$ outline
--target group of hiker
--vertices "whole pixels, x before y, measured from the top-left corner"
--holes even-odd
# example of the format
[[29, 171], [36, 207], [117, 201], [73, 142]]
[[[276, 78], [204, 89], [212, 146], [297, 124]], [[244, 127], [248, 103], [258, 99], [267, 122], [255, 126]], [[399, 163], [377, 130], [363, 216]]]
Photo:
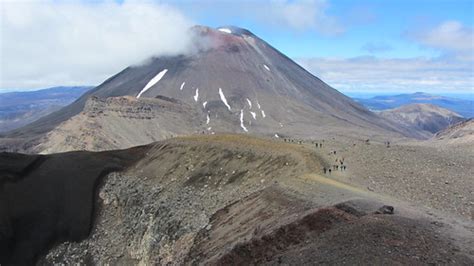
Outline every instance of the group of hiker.
[[328, 174], [327, 173], [331, 174], [333, 170], [334, 171], [338, 171], [336, 170], [344, 171], [348, 168], [347, 167], [344, 163], [344, 158], [340, 159], [336, 158], [336, 163], [332, 165], [332, 169], [331, 167], [325, 168], [327, 167], [323, 167], [323, 170], [324, 174]]
[[[323, 170], [324, 174], [330, 174], [334, 171], [346, 171], [347, 167], [344, 163], [344, 158], [336, 158], [336, 163], [331, 166], [323, 167]], [[283, 140], [286, 142], [293, 143], [304, 144], [307, 142], [303, 140], [294, 139], [286, 138]], [[311, 142], [315, 147], [316, 148], [322, 148], [324, 140], [320, 141], [311, 141]], [[385, 141], [384, 145], [388, 148], [392, 147], [390, 141]], [[328, 153], [328, 155], [337, 155], [337, 150], [333, 150]], [[370, 145], [370, 139], [366, 139], [364, 144]], [[356, 146], [355, 142], [352, 146]]]
[[[323, 170], [324, 174], [330, 173], [328, 174], [330, 174], [334, 171], [346, 171], [347, 167], [344, 163], [344, 158], [336, 158], [335, 160], [335, 164], [329, 167], [323, 167]], [[283, 138], [284, 142], [293, 143], [304, 144], [307, 142], [303, 140], [302, 140], [287, 138]], [[312, 144], [317, 148], [322, 148], [323, 146], [324, 140], [320, 141], [311, 141], [311, 145]], [[337, 155], [337, 151], [335, 150], [331, 150], [328, 155]], [[390, 145], [388, 144], [387, 144], [385, 145]]]
[[[284, 138], [284, 142], [292, 143], [305, 144], [307, 143], [307, 141], [298, 139]], [[311, 144], [314, 144], [316, 148], [322, 148], [324, 140], [320, 141], [322, 142], [312, 141], [311, 140]]]
[[284, 138], [284, 142], [293, 143], [297, 143], [301, 145], [302, 144], [307, 143], [303, 140], [296, 139]]

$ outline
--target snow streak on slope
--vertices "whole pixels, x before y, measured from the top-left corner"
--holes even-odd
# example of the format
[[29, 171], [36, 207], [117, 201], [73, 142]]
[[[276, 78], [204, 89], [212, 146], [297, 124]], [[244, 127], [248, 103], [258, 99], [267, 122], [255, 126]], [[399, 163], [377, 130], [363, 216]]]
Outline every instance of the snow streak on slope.
[[221, 28], [217, 30], [219, 30], [219, 31], [231, 34], [232, 32], [230, 29], [226, 28]]
[[185, 83], [184, 81], [181, 85], [180, 90], [183, 90]]
[[264, 110], [261, 110], [262, 117], [265, 118], [266, 116]]
[[251, 100], [247, 98], [248, 99], [246, 99], [250, 109], [252, 108], [252, 104]]
[[138, 98], [151, 87], [161, 80], [161, 78], [165, 75], [168, 70], [169, 69], [164, 69], [148, 82], [146, 85], [139, 93], [136, 97], [137, 98]]
[[252, 112], [250, 112], [254, 120], [256, 120], [256, 113], [251, 111]]
[[194, 99], [197, 103], [199, 95], [199, 90], [200, 89], [196, 88], [195, 97], [194, 95]]
[[210, 117], [208, 113], [206, 119], [206, 124], [209, 124], [210, 120]]
[[269, 71], [270, 71], [270, 68], [265, 64], [263, 65], [266, 70]]
[[206, 108], [206, 106], [208, 102], [206, 101], [204, 102], [203, 103], [203, 108]]
[[227, 101], [225, 96], [221, 88], [219, 88], [219, 94], [222, 101], [227, 107], [230, 112], [231, 110], [231, 108]]
[[241, 109], [240, 116], [240, 125], [242, 129], [246, 132], [248, 132], [248, 129], [244, 126], [243, 115], [244, 115], [243, 113], [243, 109]]

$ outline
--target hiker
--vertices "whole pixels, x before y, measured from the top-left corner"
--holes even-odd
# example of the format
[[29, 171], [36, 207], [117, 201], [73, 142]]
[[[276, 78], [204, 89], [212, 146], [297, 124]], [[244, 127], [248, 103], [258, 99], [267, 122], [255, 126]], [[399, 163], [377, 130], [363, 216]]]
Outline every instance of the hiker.
[[387, 148], [390, 148], [390, 143], [391, 142], [387, 141]]
[[327, 170], [326, 167], [323, 167], [324, 174], [326, 174]]
[[329, 174], [331, 174], [331, 169], [329, 169]]
[[322, 148], [322, 143], [321, 144], [320, 142], [319, 147]]

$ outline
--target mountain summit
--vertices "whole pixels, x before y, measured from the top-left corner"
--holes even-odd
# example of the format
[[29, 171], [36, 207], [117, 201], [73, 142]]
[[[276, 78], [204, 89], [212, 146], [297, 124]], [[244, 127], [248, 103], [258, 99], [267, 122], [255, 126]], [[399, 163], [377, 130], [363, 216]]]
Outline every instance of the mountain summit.
[[144, 64], [128, 67], [92, 90], [72, 104], [30, 125], [9, 134], [9, 138], [28, 143], [22, 150], [40, 152], [49, 152], [82, 149], [98, 150], [134, 146], [181, 134], [231, 132], [256, 134], [277, 137], [289, 136], [294, 137], [317, 138], [347, 134], [368, 137], [391, 135], [401, 137], [400, 130], [312, 75], [289, 58], [247, 30], [231, 26], [214, 28], [195, 26], [191, 31], [195, 39], [195, 51], [186, 55], [153, 57]]

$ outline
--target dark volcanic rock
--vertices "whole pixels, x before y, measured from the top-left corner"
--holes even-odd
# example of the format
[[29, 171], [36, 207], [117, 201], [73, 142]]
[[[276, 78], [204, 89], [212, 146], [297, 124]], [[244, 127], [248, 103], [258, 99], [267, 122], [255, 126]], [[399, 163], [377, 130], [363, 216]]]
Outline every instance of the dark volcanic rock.
[[58, 154], [48, 156], [44, 155], [0, 154], [0, 264], [33, 264], [38, 255], [47, 250], [58, 241], [79, 241], [87, 237], [91, 228], [94, 209], [94, 201], [96, 188], [101, 181], [101, 178], [110, 172], [123, 169], [142, 156], [145, 148], [141, 147], [113, 153], [100, 153], [82, 152]]
[[393, 206], [385, 205], [381, 207], [374, 213], [377, 214], [394, 214], [394, 208]]

